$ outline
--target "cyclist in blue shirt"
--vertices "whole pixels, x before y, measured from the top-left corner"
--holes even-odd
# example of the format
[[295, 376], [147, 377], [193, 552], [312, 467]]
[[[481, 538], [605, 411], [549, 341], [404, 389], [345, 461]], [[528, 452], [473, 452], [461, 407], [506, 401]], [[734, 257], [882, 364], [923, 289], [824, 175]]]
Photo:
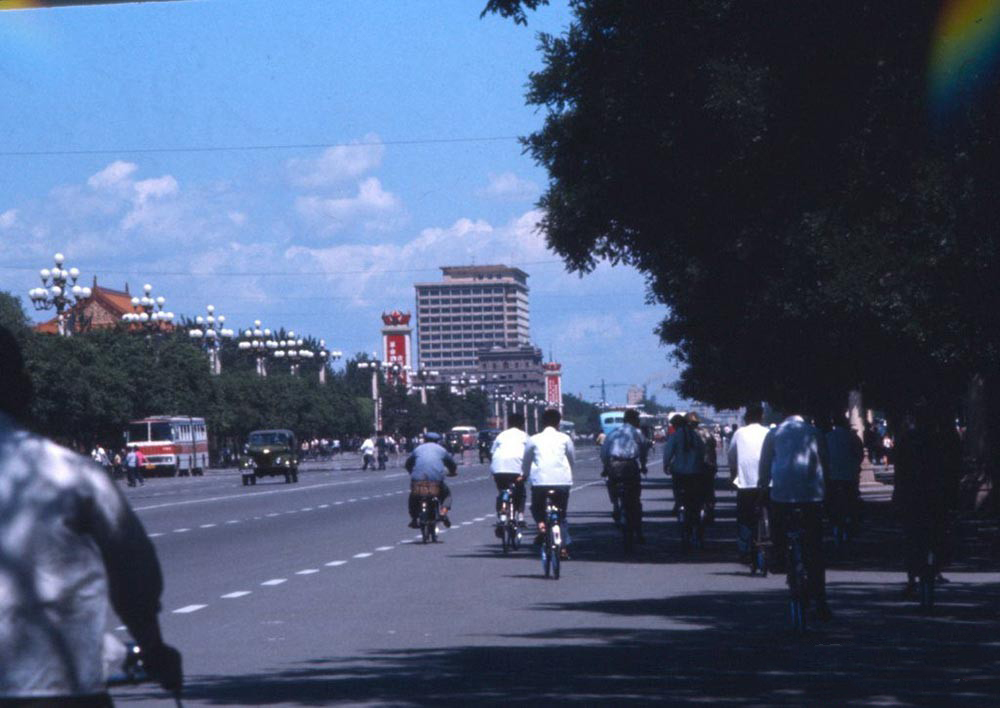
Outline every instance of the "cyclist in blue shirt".
[[452, 504], [451, 492], [444, 480], [445, 476], [457, 476], [457, 466], [451, 454], [440, 445], [441, 436], [437, 433], [429, 432], [424, 435], [425, 442], [417, 447], [407, 459], [404, 466], [411, 477], [411, 491], [408, 502], [408, 508], [411, 519], [410, 528], [417, 528], [417, 518], [420, 508], [419, 483], [429, 483], [439, 490], [437, 494], [442, 523], [447, 527], [452, 526], [448, 514]]
[[623, 502], [630, 515], [636, 521], [637, 527], [636, 538], [639, 543], [645, 543], [642, 531], [641, 476], [646, 474], [649, 444], [639, 429], [640, 419], [638, 411], [634, 409], [627, 409], [624, 414], [624, 424], [608, 434], [601, 448], [601, 458], [603, 465], [602, 476], [606, 477], [609, 497], [612, 503], [612, 516], [616, 524], [620, 523], [622, 510], [619, 506], [616, 490], [618, 483], [624, 483], [624, 497]]

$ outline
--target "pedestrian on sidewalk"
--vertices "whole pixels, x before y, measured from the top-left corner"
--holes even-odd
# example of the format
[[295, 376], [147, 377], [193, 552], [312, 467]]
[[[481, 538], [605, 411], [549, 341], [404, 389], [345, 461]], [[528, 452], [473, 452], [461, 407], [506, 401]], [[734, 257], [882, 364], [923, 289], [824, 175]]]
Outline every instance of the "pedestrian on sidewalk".
[[139, 645], [146, 671], [177, 696], [182, 686], [181, 656], [162, 640], [158, 619], [163, 585], [161, 571], [153, 545], [117, 485], [97, 464], [25, 429], [32, 389], [16, 339], [0, 326], [0, 585], [0, 705], [111, 707], [105, 683], [102, 652], [109, 602]]

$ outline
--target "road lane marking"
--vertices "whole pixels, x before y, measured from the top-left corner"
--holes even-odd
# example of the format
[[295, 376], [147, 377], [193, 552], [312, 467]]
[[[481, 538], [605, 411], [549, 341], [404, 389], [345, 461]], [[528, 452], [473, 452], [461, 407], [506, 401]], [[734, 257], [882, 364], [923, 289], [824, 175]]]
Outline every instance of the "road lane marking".
[[376, 551], [381, 552], [389, 551], [394, 549], [394, 546], [382, 546], [375, 549]]
[[200, 525], [200, 528], [204, 528], [203, 529], [215, 527], [217, 525], [214, 523], [206, 523], [208, 524], [204, 524]]
[[271, 513], [269, 513], [265, 516], [270, 517], [275, 517], [279, 516], [279, 513], [273, 512]]
[[345, 560], [335, 560], [337, 561], [333, 561], [325, 563], [326, 566], [331, 567], [337, 567], [345, 564], [348, 562]]
[[348, 503], [352, 503], [358, 501], [356, 498], [353, 498], [348, 500]]
[[341, 505], [345, 503], [342, 501], [338, 501], [334, 503], [336, 504], [334, 505]]
[[461, 522], [462, 527], [463, 526], [467, 526], [470, 525], [474, 523], [473, 521], [463, 521], [465, 522]]
[[299, 492], [308, 490], [362, 483], [365, 479], [345, 480], [340, 481], [272, 490], [242, 494], [225, 495], [201, 499], [194, 499], [163, 503], [139, 507], [133, 507], [133, 511], [142, 511], [173, 507], [176, 506], [208, 503], [218, 501], [241, 499], [250, 499], [259, 496]]
[[304, 569], [296, 572], [297, 575], [307, 575], [314, 574], [320, 572], [319, 569], [312, 568], [308, 569]]
[[175, 533], [184, 533], [190, 531], [190, 529], [188, 528], [180, 528], [172, 530]]
[[165, 535], [164, 533], [158, 532], [156, 533], [150, 533], [147, 535], [151, 538], [159, 537]]
[[228, 520], [224, 523], [229, 524], [235, 524], [239, 523], [239, 520], [233, 519], [229, 520]]
[[251, 591], [237, 591], [229, 593], [219, 596], [223, 599], [233, 599], [245, 596], [251, 594]]
[[177, 609], [172, 612], [178, 614], [185, 614], [194, 612], [207, 607], [207, 605], [201, 604], [195, 604], [182, 607]]
[[318, 506], [318, 508], [323, 509], [328, 508], [329, 506], [329, 504], [322, 504]]
[[284, 578], [276, 578], [265, 581], [260, 584], [263, 586], [274, 586], [279, 585], [286, 582], [288, 580]]
[[300, 510], [300, 511], [305, 512], [311, 511], [314, 509], [311, 507], [305, 507], [301, 509]]
[[369, 552], [362, 552], [364, 553], [359, 553], [354, 555], [353, 558], [360, 559], [371, 557], [373, 554]]

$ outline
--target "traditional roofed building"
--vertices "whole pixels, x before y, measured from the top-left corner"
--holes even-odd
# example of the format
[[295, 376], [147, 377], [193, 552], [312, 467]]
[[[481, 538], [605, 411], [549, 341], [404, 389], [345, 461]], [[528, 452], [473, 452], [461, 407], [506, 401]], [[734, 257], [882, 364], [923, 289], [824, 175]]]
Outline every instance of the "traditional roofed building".
[[[114, 327], [122, 322], [122, 315], [136, 311], [131, 302], [132, 295], [126, 282], [124, 291], [115, 290], [98, 285], [96, 275], [91, 290], [91, 296], [80, 301], [66, 311], [65, 318], [67, 331], [75, 333]], [[58, 334], [58, 321], [55, 317], [50, 320], [37, 325], [34, 329], [39, 332]]]

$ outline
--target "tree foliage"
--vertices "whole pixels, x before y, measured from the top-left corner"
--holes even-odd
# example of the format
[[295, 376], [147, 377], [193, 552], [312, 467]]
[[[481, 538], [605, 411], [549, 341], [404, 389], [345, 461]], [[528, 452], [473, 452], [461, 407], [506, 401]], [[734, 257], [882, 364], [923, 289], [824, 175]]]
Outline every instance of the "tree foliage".
[[[251, 430], [265, 428], [289, 428], [302, 438], [363, 436], [372, 433], [371, 374], [358, 369], [356, 359], [348, 361], [343, 372], [327, 371], [327, 385], [317, 385], [319, 361], [301, 363], [299, 376], [292, 376], [288, 364], [270, 359], [267, 378], [256, 375], [254, 359], [231, 348], [223, 350], [223, 374], [211, 376], [206, 356], [181, 329], [173, 333], [148, 337], [114, 328], [66, 337], [31, 332], [19, 299], [0, 291], [0, 324], [18, 333], [34, 386], [33, 421], [38, 431], [84, 450], [99, 442], [107, 446], [118, 446], [127, 421], [152, 415], [188, 415], [206, 418], [213, 444], [242, 441]], [[445, 391], [435, 392], [426, 408], [420, 404], [419, 396], [382, 383], [385, 430], [412, 435], [426, 428], [443, 430], [460, 423], [482, 424], [487, 411], [487, 401], [479, 391], [459, 397]]]
[[[992, 198], [1000, 185], [1000, 125], [996, 97], [963, 104], [945, 120], [927, 103], [928, 57], [940, 3], [932, 0], [801, 0], [790, 4], [756, 0], [665, 0], [658, 2], [575, 0], [573, 22], [562, 36], [540, 35], [545, 68], [531, 75], [527, 100], [547, 113], [543, 127], [525, 139], [526, 150], [547, 170], [551, 180], [540, 201], [548, 241], [572, 269], [586, 272], [602, 259], [634, 265], [647, 276], [651, 296], [669, 308], [658, 332], [684, 366], [681, 393], [726, 407], [761, 398], [783, 405], [819, 407], [842, 402], [847, 389], [861, 388], [870, 402], [902, 408], [920, 394], [954, 402], [970, 371], [995, 371], [1000, 348], [997, 234]], [[516, 19], [536, 5], [509, 0], [486, 7]]]

